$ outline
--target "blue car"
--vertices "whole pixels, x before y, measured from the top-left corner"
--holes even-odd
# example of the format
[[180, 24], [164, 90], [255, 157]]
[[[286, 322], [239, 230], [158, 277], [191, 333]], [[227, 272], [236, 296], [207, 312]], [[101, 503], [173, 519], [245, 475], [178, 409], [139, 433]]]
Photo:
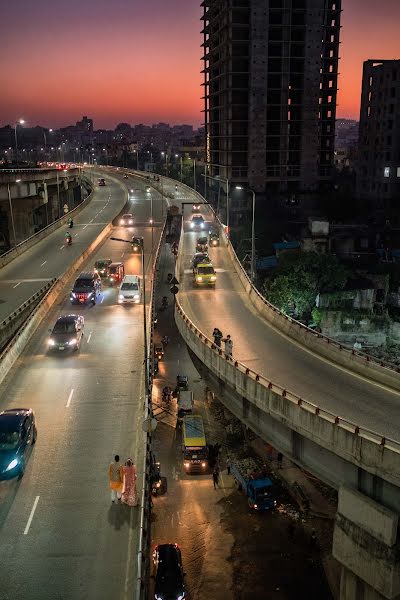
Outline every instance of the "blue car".
[[0, 412], [0, 480], [5, 480], [17, 477], [21, 479], [24, 473], [27, 459], [30, 453], [30, 448], [35, 444], [37, 436], [37, 432], [34, 413], [32, 409], [28, 408], [16, 408]]

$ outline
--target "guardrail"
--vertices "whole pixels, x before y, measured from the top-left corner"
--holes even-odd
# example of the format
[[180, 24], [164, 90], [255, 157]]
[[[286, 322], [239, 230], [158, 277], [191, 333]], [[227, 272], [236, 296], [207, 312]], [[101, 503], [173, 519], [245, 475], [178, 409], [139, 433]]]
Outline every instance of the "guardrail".
[[29, 316], [35, 307], [40, 301], [45, 294], [55, 282], [57, 278], [53, 278], [43, 286], [34, 294], [23, 303], [5, 319], [0, 324], [0, 350], [5, 346], [21, 325]]
[[92, 198], [93, 192], [93, 188], [89, 195], [77, 206], [66, 214], [23, 241], [13, 248], [6, 252], [0, 255], [0, 268], [5, 266], [15, 258], [33, 246], [49, 234], [68, 222], [70, 218], [75, 216], [80, 213], [83, 208], [85, 208]]

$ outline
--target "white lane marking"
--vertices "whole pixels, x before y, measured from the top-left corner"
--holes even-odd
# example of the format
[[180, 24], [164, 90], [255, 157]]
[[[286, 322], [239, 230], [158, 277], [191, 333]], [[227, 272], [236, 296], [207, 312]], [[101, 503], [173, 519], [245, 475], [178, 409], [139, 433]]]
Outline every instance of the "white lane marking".
[[18, 287], [21, 283], [22, 282], [18, 282], [17, 284], [12, 287], [14, 288]]
[[124, 257], [124, 253], [122, 253], [121, 256], [122, 259]]
[[89, 343], [92, 335], [92, 332], [90, 332], [87, 339], [87, 343]]
[[101, 299], [100, 303], [103, 303], [104, 299], [104, 294]]
[[64, 249], [64, 245], [60, 247], [60, 250]]
[[75, 236], [76, 237], [80, 234], [76, 233]]
[[82, 228], [84, 229], [88, 226], [86, 225]]
[[68, 407], [69, 407], [74, 393], [74, 388], [72, 388], [69, 395], [67, 402], [65, 406]]
[[39, 266], [44, 266], [47, 262], [47, 260], [46, 260]]
[[93, 221], [93, 219], [88, 222], [90, 223], [94, 222]]
[[36, 496], [29, 518], [24, 531], [24, 535], [27, 535], [28, 532], [37, 506], [40, 496]]

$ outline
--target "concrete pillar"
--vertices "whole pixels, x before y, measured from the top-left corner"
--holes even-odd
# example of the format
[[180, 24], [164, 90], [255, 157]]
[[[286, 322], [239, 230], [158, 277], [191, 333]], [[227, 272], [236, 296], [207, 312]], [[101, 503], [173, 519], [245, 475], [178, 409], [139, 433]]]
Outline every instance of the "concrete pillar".
[[333, 539], [333, 556], [342, 564], [341, 589], [341, 600], [400, 600], [400, 546], [398, 536], [398, 515], [365, 495], [343, 485], [339, 491], [339, 499]]

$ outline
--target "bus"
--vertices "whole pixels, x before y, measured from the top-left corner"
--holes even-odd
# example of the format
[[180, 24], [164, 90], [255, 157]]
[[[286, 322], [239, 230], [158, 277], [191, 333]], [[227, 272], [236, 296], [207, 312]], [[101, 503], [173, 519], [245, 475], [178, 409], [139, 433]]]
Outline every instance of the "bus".
[[208, 467], [208, 448], [206, 442], [203, 420], [201, 416], [197, 415], [186, 415], [183, 419], [183, 429], [182, 433], [183, 437], [183, 463], [186, 472], [193, 472], [193, 471], [205, 473]]

